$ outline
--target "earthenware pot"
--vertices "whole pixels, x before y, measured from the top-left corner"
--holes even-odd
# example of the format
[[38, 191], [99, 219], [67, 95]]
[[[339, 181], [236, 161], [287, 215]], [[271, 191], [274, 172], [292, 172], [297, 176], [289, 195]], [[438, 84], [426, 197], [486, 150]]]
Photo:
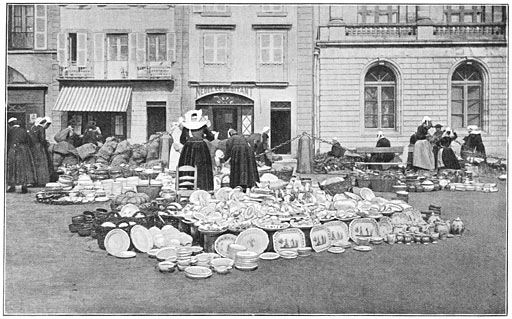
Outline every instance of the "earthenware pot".
[[452, 234], [458, 235], [462, 235], [465, 229], [465, 226], [461, 219], [458, 217], [452, 222], [451, 226], [451, 230]]
[[435, 224], [436, 224], [435, 228], [435, 232], [439, 233], [440, 235], [444, 234], [448, 234], [450, 230], [449, 224], [448, 226], [447, 223], [442, 221], [436, 221]]

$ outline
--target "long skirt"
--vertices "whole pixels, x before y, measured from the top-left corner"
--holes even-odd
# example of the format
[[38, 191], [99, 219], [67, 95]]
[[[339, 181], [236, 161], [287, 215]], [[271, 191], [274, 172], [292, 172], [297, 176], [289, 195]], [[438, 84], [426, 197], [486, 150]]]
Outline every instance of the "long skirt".
[[430, 170], [434, 170], [435, 166], [434, 156], [431, 144], [428, 140], [418, 140], [415, 144], [414, 152], [413, 157], [413, 166], [423, 169]]
[[34, 160], [31, 152], [27, 144], [17, 144], [10, 147], [7, 157], [7, 183], [9, 186], [22, 185], [32, 184], [36, 183], [36, 174]]
[[50, 180], [50, 175], [48, 157], [47, 151], [43, 145], [39, 143], [35, 143], [32, 149], [32, 153], [35, 165], [36, 173], [36, 184], [40, 186], [45, 186]]
[[461, 169], [460, 163], [459, 162], [453, 150], [449, 147], [444, 147], [439, 150], [438, 157], [438, 168], [454, 169], [458, 170]]
[[187, 165], [197, 167], [197, 188], [208, 191], [214, 189], [212, 163], [209, 150], [207, 144], [203, 140], [195, 139], [191, 139], [186, 142], [182, 149], [178, 164], [179, 166], [183, 166]]
[[254, 153], [251, 147], [244, 145], [236, 145], [231, 149], [230, 172], [230, 187], [240, 186], [244, 188], [250, 188], [254, 186], [256, 182], [259, 182], [259, 175], [256, 162]]

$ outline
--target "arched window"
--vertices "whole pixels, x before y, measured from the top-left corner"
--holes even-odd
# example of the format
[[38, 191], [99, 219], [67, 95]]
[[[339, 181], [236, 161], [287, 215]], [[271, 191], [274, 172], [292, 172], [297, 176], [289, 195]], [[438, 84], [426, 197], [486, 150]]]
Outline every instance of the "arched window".
[[365, 121], [365, 128], [396, 128], [396, 78], [393, 72], [387, 66], [378, 65], [370, 69], [365, 76], [364, 109]]
[[466, 127], [469, 125], [476, 125], [480, 127], [482, 126], [483, 103], [482, 96], [482, 76], [480, 71], [473, 65], [468, 63], [457, 68], [452, 75], [451, 98], [451, 126], [458, 128]]

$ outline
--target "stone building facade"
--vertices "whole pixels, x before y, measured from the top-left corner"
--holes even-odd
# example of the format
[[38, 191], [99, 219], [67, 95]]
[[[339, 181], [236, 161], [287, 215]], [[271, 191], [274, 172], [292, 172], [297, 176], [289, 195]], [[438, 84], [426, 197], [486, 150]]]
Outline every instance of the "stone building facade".
[[[235, 128], [242, 134], [260, 132], [266, 125], [272, 128], [271, 145], [276, 145], [286, 141], [305, 130], [310, 132], [312, 125], [311, 117], [312, 93], [312, 67], [314, 38], [313, 17], [313, 6], [279, 5], [194, 5], [190, 14], [189, 31], [189, 63], [190, 71], [188, 83], [190, 99], [189, 109], [202, 109], [204, 114], [212, 123], [212, 129], [219, 132], [219, 138], [226, 138], [228, 128]], [[277, 153], [294, 154], [296, 145], [291, 144], [276, 150]]]
[[59, 6], [54, 5], [36, 5], [22, 4], [7, 6], [7, 65], [6, 69], [7, 77], [7, 107], [6, 118], [17, 117], [25, 127], [29, 128], [36, 117], [51, 116], [51, 109], [56, 100], [58, 93], [58, 85], [56, 79], [56, 71], [58, 67], [56, 61], [56, 39], [53, 35], [58, 32], [60, 24]]
[[[315, 79], [316, 94], [315, 131], [322, 137], [328, 139], [338, 136], [344, 146], [375, 146], [377, 131], [382, 130], [394, 146], [407, 145], [410, 137], [425, 116], [429, 116], [433, 121], [450, 127], [461, 136], [467, 135], [466, 126], [473, 124], [483, 128], [482, 137], [489, 154], [505, 156], [507, 143], [507, 82], [508, 78], [506, 24], [507, 14], [505, 6], [418, 6], [397, 5], [391, 6], [318, 6], [318, 14], [320, 23], [316, 42], [317, 52]], [[330, 146], [322, 143], [321, 148], [325, 152]]]
[[170, 130], [172, 120], [181, 113], [182, 97], [181, 77], [184, 72], [183, 58], [188, 54], [182, 50], [183, 38], [180, 27], [183, 23], [184, 7], [177, 8], [173, 5], [148, 4], [144, 5], [60, 5], [61, 23], [60, 30], [57, 36], [57, 58], [59, 65], [59, 77], [60, 95], [53, 108], [54, 116], [62, 119], [62, 126], [73, 118], [77, 124], [75, 130], [81, 133], [89, 121], [95, 121], [105, 136], [116, 136], [129, 139], [133, 144], [147, 141], [150, 135], [156, 132]]

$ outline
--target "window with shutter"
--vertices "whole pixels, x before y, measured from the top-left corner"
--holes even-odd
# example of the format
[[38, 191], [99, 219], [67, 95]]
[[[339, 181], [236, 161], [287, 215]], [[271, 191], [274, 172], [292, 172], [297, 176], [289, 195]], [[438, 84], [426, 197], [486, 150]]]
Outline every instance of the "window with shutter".
[[146, 50], [145, 46], [146, 40], [146, 34], [144, 33], [137, 33], [137, 51], [136, 49], [137, 55], [137, 63], [140, 64], [144, 63], [146, 60]]
[[205, 33], [203, 37], [203, 58], [205, 64], [226, 64], [227, 62], [228, 39], [228, 35], [225, 33]]
[[166, 34], [158, 34], [147, 34], [147, 61], [153, 62], [158, 61], [167, 61], [167, 38]]
[[68, 59], [67, 54], [68, 53], [67, 46], [67, 34], [65, 33], [59, 33], [57, 36], [57, 58], [59, 66], [63, 67], [67, 66]]
[[282, 64], [284, 60], [284, 35], [281, 33], [265, 33], [260, 35], [260, 64]]
[[77, 57], [76, 55], [77, 61], [77, 66], [82, 67], [88, 66], [87, 65], [87, 34], [85, 33], [78, 33], [77, 36]]
[[167, 33], [167, 59], [169, 62], [173, 62], [176, 61], [176, 37], [175, 33]]
[[47, 49], [47, 9], [46, 5], [35, 5], [35, 25], [34, 38], [35, 36], [34, 45], [34, 49], [44, 50]]
[[9, 49], [34, 49], [34, 5], [11, 5], [9, 8], [10, 27], [9, 34]]

